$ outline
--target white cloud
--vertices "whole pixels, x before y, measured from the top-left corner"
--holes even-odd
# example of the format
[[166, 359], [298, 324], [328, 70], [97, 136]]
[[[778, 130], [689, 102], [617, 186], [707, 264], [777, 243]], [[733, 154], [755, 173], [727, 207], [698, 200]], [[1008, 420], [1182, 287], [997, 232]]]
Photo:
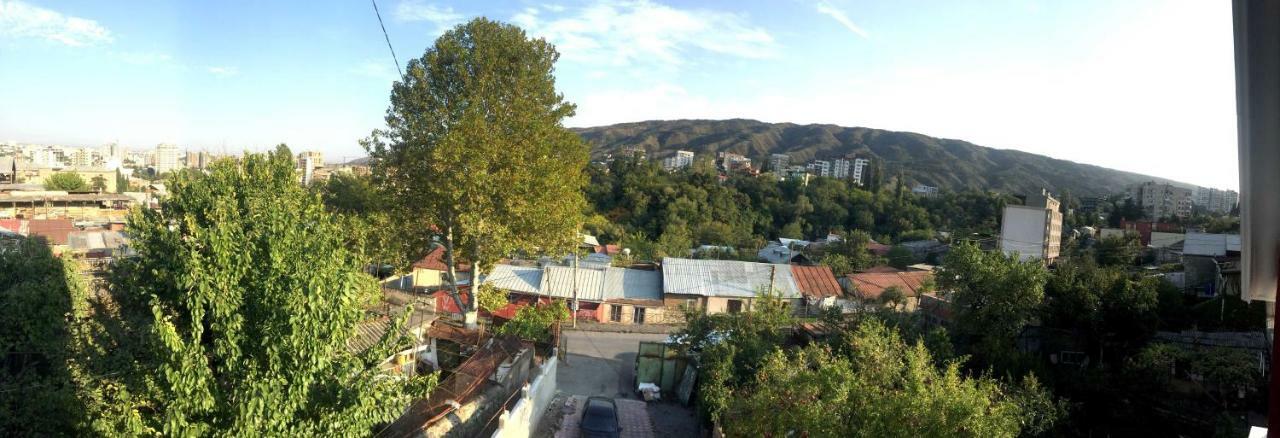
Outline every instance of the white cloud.
[[618, 67], [640, 64], [671, 68], [684, 64], [698, 52], [757, 59], [778, 56], [778, 46], [771, 35], [760, 26], [752, 25], [743, 15], [700, 9], [680, 9], [643, 0], [601, 2], [577, 9], [567, 9], [555, 18], [543, 20], [536, 8], [525, 9], [513, 17], [512, 21], [524, 27], [531, 35], [544, 37], [555, 44], [566, 60]]
[[452, 7], [444, 6], [439, 6], [427, 3], [421, 0], [405, 0], [398, 4], [394, 12], [394, 16], [396, 20], [406, 22], [419, 22], [423, 21], [432, 23], [442, 27], [447, 27], [462, 21], [465, 17], [461, 14], [454, 11]]
[[846, 28], [859, 36], [865, 38], [869, 37], [868, 33], [854, 22], [841, 10], [824, 1], [820, 1], [815, 5], [818, 12], [829, 16]]
[[211, 66], [206, 68], [207, 71], [212, 74], [217, 76], [224, 77], [234, 76], [238, 74], [238, 70], [236, 67], [222, 66]]
[[69, 46], [77, 47], [111, 43], [113, 38], [109, 30], [92, 20], [64, 15], [56, 11], [35, 6], [19, 1], [0, 1], [0, 37], [42, 39], [59, 43]]

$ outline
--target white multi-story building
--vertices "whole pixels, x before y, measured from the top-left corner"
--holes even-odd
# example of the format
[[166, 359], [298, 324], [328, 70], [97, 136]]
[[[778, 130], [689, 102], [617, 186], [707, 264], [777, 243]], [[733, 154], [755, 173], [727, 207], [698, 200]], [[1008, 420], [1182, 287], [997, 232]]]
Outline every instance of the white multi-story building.
[[771, 154], [769, 161], [769, 170], [776, 173], [783, 173], [789, 165], [790, 161], [790, 156], [786, 154]]
[[173, 171], [179, 169], [179, 152], [177, 146], [170, 144], [158, 144], [155, 150], [154, 159], [154, 168], [157, 174]]
[[811, 175], [826, 177], [831, 176], [831, 162], [824, 160], [813, 160], [806, 165], [806, 169]]
[[852, 169], [852, 160], [845, 158], [839, 158], [832, 160], [831, 171], [831, 176], [838, 179], [845, 179], [849, 177]]
[[663, 160], [663, 168], [669, 171], [673, 171], [679, 169], [688, 167], [692, 165], [695, 156], [694, 152], [682, 150], [678, 150], [676, 154]]
[[1042, 260], [1046, 263], [1052, 263], [1060, 254], [1062, 215], [1060, 211], [1060, 202], [1049, 195], [1047, 191], [1043, 190], [1039, 195], [1028, 196], [1025, 205], [1007, 205], [1004, 210], [1001, 225], [1000, 248], [1004, 253], [1017, 256], [1021, 260]]
[[1152, 181], [1132, 186], [1129, 194], [1140, 207], [1144, 209], [1145, 214], [1150, 218], [1156, 220], [1167, 217], [1186, 217], [1191, 214], [1192, 204], [1192, 191], [1166, 183], [1157, 183]]
[[860, 186], [865, 186], [866, 182], [865, 179], [869, 172], [870, 159], [865, 158], [854, 158], [851, 173], [851, 178]]
[[923, 196], [930, 197], [938, 195], [939, 191], [938, 187], [924, 185], [922, 184], [916, 184], [912, 189], [912, 193], [918, 195]]
[[1221, 190], [1212, 188], [1196, 187], [1192, 200], [1193, 204], [1197, 206], [1202, 207], [1211, 212], [1222, 214], [1228, 213], [1234, 209], [1238, 201], [1239, 194], [1232, 190]]

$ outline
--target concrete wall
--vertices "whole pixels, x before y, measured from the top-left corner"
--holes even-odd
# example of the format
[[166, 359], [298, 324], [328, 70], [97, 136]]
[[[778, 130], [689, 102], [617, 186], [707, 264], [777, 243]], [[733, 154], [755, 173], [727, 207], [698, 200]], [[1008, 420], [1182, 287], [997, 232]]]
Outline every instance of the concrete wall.
[[1031, 208], [1023, 206], [1006, 206], [1003, 215], [1000, 244], [1001, 250], [1007, 254], [1018, 253], [1021, 260], [1032, 260], [1044, 258], [1045, 244], [1048, 232], [1048, 211], [1043, 209]]
[[436, 287], [441, 286], [444, 284], [442, 272], [440, 271], [428, 269], [415, 268], [412, 273], [412, 286], [417, 287]]
[[557, 386], [556, 373], [558, 362], [554, 354], [541, 366], [539, 374], [522, 389], [522, 394], [509, 411], [502, 413], [498, 419], [499, 425], [491, 437], [498, 438], [532, 437], [537, 428], [542, 415], [546, 411], [555, 395]]

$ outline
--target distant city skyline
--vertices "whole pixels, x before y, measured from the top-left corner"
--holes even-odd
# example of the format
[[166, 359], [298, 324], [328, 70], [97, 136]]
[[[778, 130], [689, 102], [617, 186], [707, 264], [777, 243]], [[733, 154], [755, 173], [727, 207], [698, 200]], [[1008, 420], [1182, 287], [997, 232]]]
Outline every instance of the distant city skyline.
[[[557, 85], [579, 109], [568, 125], [578, 127], [656, 119], [749, 118], [769, 122], [822, 123], [914, 132], [1140, 173], [1207, 187], [1238, 189], [1230, 2], [1166, 1], [1104, 2], [993, 1], [865, 4], [839, 0], [743, 3], [739, 4], [638, 1], [593, 1], [485, 3], [379, 0], [383, 18], [401, 65], [420, 55], [444, 29], [478, 15], [517, 24], [558, 46]], [[364, 156], [358, 141], [380, 126], [396, 68], [368, 2], [271, 2], [233, 6], [165, 1], [129, 6], [91, 1], [0, 1], [0, 140], [97, 148], [115, 140], [131, 148], [153, 148], [160, 143], [213, 152], [264, 151], [285, 142], [295, 151], [316, 150], [336, 159]]]

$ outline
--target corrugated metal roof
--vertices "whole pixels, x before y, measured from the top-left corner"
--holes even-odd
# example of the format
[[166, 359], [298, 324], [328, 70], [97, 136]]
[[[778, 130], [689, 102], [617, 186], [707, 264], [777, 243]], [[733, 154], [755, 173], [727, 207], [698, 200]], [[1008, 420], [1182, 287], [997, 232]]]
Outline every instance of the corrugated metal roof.
[[502, 264], [498, 264], [486, 275], [483, 283], [502, 289], [517, 292], [536, 294], [540, 293], [543, 274], [542, 268], [536, 267], [526, 267]]
[[791, 271], [799, 289], [804, 295], [817, 298], [836, 297], [842, 295], [842, 289], [829, 266], [807, 266], [791, 265]]
[[662, 275], [655, 271], [619, 268], [609, 268], [604, 271], [603, 294], [605, 300], [623, 299], [628, 300], [645, 300], [658, 301], [662, 300]]
[[1240, 251], [1240, 235], [1195, 233], [1187, 233], [1183, 249], [1183, 254], [1188, 255], [1213, 256], [1225, 256], [1227, 251]]
[[771, 275], [773, 279], [772, 289], [787, 298], [800, 298], [791, 270], [787, 267], [764, 263], [723, 260], [703, 260], [672, 258], [665, 258], [662, 263], [663, 293], [729, 297], [755, 297], [758, 291], [769, 288]]
[[[542, 295], [559, 298], [573, 298], [575, 289], [574, 278], [575, 269], [571, 267], [555, 266], [547, 266], [542, 279], [541, 290]], [[603, 290], [604, 270], [578, 268], [577, 273], [577, 298], [580, 300], [595, 301], [599, 302], [604, 300]]]

